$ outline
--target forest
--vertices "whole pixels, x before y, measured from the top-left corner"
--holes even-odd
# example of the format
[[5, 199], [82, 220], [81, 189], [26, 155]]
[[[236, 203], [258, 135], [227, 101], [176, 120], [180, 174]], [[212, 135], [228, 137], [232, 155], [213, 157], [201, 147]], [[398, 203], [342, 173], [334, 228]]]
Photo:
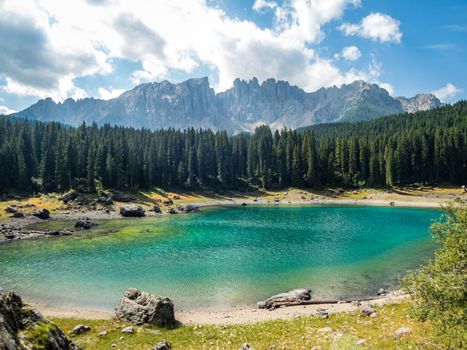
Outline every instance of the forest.
[[467, 101], [461, 101], [455, 104], [428, 111], [390, 116], [364, 122], [318, 125], [299, 130], [284, 130], [272, 132], [268, 126], [258, 127], [253, 134], [228, 135], [226, 131], [197, 130], [193, 129], [181, 130], [168, 129], [155, 131], [94, 124], [74, 128], [58, 123], [44, 123], [0, 117], [0, 192], [24, 193], [62, 191], [81, 186], [92, 192], [99, 188], [108, 188], [122, 190], [150, 189], [155, 187], [197, 190], [208, 189], [239, 189], [301, 187], [317, 188], [325, 186], [360, 187], [381, 187], [415, 183], [424, 184], [461, 184], [467, 181]]

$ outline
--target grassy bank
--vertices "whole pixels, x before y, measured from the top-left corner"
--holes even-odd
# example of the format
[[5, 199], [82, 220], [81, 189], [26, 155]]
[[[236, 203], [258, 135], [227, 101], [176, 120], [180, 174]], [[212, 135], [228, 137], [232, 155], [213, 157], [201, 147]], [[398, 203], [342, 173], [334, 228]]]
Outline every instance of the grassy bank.
[[[314, 316], [297, 318], [292, 320], [282, 320], [248, 324], [215, 326], [207, 325], [187, 325], [171, 330], [154, 327], [134, 327], [135, 334], [124, 334], [119, 331], [128, 324], [113, 320], [102, 320], [52, 319], [67, 333], [76, 325], [82, 323], [92, 327], [90, 332], [72, 337], [74, 341], [83, 348], [96, 350], [112, 348], [126, 350], [136, 349], [141, 350], [150, 349], [161, 340], [168, 340], [172, 345], [174, 350], [181, 349], [237, 349], [247, 341], [255, 350], [268, 349], [407, 349], [440, 349], [444, 347], [430, 336], [430, 325], [420, 323], [409, 317], [407, 303], [382, 306], [377, 309], [377, 318], [361, 317], [356, 313], [339, 313], [332, 315], [326, 320]], [[400, 327], [410, 327], [410, 333], [397, 339], [394, 334]], [[104, 331], [109, 332], [105, 337], [99, 337], [98, 333]]]

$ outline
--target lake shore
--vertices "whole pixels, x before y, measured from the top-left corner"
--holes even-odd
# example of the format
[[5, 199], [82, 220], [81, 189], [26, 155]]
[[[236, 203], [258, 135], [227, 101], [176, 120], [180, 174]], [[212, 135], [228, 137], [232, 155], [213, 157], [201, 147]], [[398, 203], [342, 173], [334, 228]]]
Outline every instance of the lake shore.
[[[325, 309], [330, 314], [345, 312], [356, 312], [360, 307], [354, 303], [343, 302], [330, 304], [327, 303], [312, 305], [291, 306], [279, 308], [273, 310], [259, 309], [254, 306], [244, 306], [234, 307], [223, 310], [186, 310], [176, 311], [176, 319], [183, 324], [231, 325], [236, 324], [244, 324], [262, 322], [276, 320], [289, 320], [304, 316], [318, 316], [318, 309]], [[108, 320], [114, 318], [114, 312], [106, 310], [95, 310], [83, 308], [53, 306], [45, 304], [28, 301], [28, 303], [39, 310], [45, 317], [52, 318], [70, 318], [78, 320]], [[408, 300], [408, 295], [404, 294], [400, 291], [394, 291], [385, 296], [379, 297], [362, 302], [376, 307], [391, 304], [398, 304]]]
[[[39, 197], [18, 199], [0, 202], [0, 243], [25, 239], [33, 239], [84, 234], [93, 230], [76, 229], [68, 230], [51, 230], [43, 231], [35, 229], [34, 225], [45, 221], [32, 215], [33, 211], [39, 209], [46, 209], [50, 211], [51, 220], [64, 220], [71, 221], [86, 220], [90, 221], [95, 220], [124, 219], [120, 214], [120, 208], [131, 203], [137, 204], [143, 208], [147, 217], [156, 217], [164, 215], [173, 215], [169, 211], [182, 212], [176, 209], [184, 205], [192, 205], [200, 208], [207, 207], [235, 205], [298, 206], [321, 205], [349, 205], [427, 208], [439, 208], [456, 199], [467, 200], [467, 195], [460, 189], [444, 188], [399, 189], [387, 190], [375, 189], [355, 190], [331, 189], [316, 191], [293, 189], [279, 192], [269, 191], [255, 193], [233, 192], [224, 194], [208, 193], [182, 193], [164, 192], [140, 193], [127, 202], [114, 201], [109, 205], [102, 204], [93, 199], [85, 198], [84, 204], [71, 202], [63, 203], [58, 196], [50, 196], [44, 195]], [[6, 210], [12, 207], [21, 212], [25, 217], [16, 218], [5, 215]], [[154, 211], [155, 205], [160, 209], [160, 214]]]

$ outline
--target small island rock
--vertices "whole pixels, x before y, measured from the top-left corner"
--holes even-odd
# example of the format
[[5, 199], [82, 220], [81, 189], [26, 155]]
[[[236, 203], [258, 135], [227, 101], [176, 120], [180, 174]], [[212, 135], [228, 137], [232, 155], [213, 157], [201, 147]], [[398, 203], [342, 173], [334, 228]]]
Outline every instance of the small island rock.
[[143, 292], [135, 288], [130, 288], [120, 300], [116, 308], [116, 317], [120, 320], [129, 322], [135, 325], [149, 324], [161, 326], [170, 326], [175, 324], [174, 306], [171, 300], [167, 298], [156, 296], [146, 292]]

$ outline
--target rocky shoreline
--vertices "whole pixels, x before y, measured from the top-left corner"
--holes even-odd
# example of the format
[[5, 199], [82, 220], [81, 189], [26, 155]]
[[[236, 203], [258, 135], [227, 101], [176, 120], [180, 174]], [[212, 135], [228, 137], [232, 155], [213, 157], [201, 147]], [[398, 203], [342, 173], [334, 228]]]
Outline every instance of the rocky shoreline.
[[[238, 198], [228, 196], [203, 200], [182, 201], [179, 195], [166, 196], [158, 200], [142, 203], [133, 195], [114, 195], [95, 197], [90, 199], [73, 192], [63, 195], [59, 200], [63, 203], [50, 214], [47, 209], [39, 208], [30, 203], [22, 204], [21, 198], [15, 198], [18, 204], [10, 204], [3, 211], [9, 216], [7, 220], [0, 221], [0, 243], [29, 239], [72, 236], [86, 233], [95, 226], [94, 220], [124, 219], [128, 217], [158, 217], [164, 215], [174, 215], [180, 213], [195, 213], [202, 207], [210, 207], [230, 205], [351, 205], [432, 208], [440, 208], [442, 204], [447, 203], [452, 197], [441, 198], [433, 195], [388, 197], [387, 193], [352, 199], [324, 196], [311, 195], [297, 189], [295, 194], [286, 193], [278, 194], [271, 198], [247, 196]], [[75, 221], [74, 229], [40, 230], [30, 228], [38, 223], [53, 220]]]

